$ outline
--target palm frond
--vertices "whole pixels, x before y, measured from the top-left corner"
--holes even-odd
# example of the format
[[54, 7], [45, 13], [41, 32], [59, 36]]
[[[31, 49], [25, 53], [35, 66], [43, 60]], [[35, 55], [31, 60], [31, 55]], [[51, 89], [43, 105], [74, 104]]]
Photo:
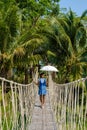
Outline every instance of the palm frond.
[[24, 56], [25, 53], [25, 49], [23, 47], [19, 47], [15, 49], [13, 53], [13, 56], [15, 56], [19, 57]]
[[82, 20], [87, 14], [87, 10], [86, 10], [82, 13], [81, 18]]

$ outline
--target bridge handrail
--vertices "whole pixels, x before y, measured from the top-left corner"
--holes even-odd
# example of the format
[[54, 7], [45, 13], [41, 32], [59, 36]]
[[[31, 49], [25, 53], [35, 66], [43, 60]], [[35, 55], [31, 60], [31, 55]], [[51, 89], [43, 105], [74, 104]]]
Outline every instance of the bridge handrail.
[[58, 127], [58, 130], [78, 130], [76, 129], [86, 130], [87, 128], [86, 121], [87, 123], [87, 91], [86, 87], [85, 82], [87, 79], [87, 77], [68, 83], [62, 84], [60, 84], [55, 83], [51, 80], [50, 79], [51, 84], [49, 89], [51, 89], [50, 92], [50, 99], [51, 105], [55, 115], [55, 119], [57, 123]]
[[31, 121], [32, 112], [34, 107], [35, 100], [37, 88], [33, 83], [32, 81], [30, 84], [23, 84], [17, 83], [13, 81], [8, 80], [4, 78], [0, 77], [0, 105], [1, 103], [0, 108], [0, 130], [6, 129], [8, 130], [10, 129], [25, 130], [27, 129], [27, 127]]

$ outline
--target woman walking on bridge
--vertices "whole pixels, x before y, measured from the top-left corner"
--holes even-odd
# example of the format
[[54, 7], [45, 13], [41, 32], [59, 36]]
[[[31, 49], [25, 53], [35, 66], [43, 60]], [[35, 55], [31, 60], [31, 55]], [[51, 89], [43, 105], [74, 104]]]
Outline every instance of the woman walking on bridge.
[[40, 76], [39, 80], [38, 78], [38, 83], [34, 82], [37, 86], [38, 84], [38, 92], [40, 99], [41, 104], [41, 108], [45, 107], [44, 106], [46, 93], [47, 93], [46, 87], [47, 85], [47, 81], [45, 77], [44, 78], [44, 73], [41, 73]]

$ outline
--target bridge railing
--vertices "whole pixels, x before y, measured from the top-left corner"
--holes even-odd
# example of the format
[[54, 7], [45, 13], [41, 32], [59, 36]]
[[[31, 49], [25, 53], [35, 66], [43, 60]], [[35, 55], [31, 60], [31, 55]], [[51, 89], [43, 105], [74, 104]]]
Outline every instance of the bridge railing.
[[54, 112], [56, 123], [57, 121], [58, 130], [87, 130], [87, 87], [86, 89], [87, 85], [86, 84], [87, 78], [82, 78], [84, 79], [81, 79], [77, 81], [65, 84], [57, 84], [52, 82], [52, 81], [50, 82], [51, 84], [49, 89], [50, 95], [51, 104]]
[[0, 130], [27, 130], [27, 128], [31, 120], [32, 112], [34, 105], [36, 93], [36, 88], [33, 83], [31, 83], [27, 85], [19, 84], [15, 82], [11, 81], [5, 79], [0, 77]]

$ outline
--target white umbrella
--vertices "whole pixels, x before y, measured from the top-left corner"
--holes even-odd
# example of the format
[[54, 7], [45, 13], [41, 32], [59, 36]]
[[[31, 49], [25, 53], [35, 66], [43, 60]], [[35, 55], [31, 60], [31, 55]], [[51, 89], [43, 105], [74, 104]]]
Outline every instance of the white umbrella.
[[49, 65], [45, 65], [47, 66], [43, 66], [40, 70], [45, 71], [51, 71], [58, 72], [57, 68], [53, 66]]

